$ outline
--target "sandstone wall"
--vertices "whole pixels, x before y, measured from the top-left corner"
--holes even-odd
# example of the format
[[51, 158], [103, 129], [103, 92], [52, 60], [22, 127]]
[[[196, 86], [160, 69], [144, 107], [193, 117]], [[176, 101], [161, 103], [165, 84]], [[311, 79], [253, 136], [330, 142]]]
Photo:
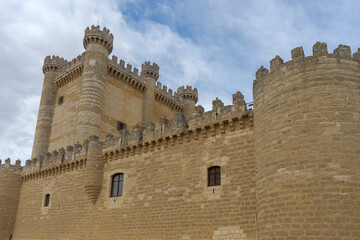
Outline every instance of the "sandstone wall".
[[354, 54], [352, 59], [349, 47], [340, 45], [331, 55], [327, 53], [326, 43], [316, 43], [313, 48], [314, 56], [305, 57], [302, 48], [297, 48], [292, 51], [292, 60], [286, 63], [278, 56], [271, 61], [270, 72], [264, 68], [259, 69], [254, 86], [254, 117], [257, 187], [258, 235], [259, 239], [359, 239], [360, 207], [359, 173], [360, 169], [360, 87], [360, 76], [359, 53]]
[[16, 165], [10, 165], [10, 159], [5, 160], [5, 164], [1, 164], [1, 159], [0, 162], [0, 240], [8, 240], [13, 233], [16, 215], [19, 200], [21, 185], [21, 170], [20, 161], [16, 161]]
[[[124, 141], [111, 138], [104, 144], [103, 151], [105, 163], [102, 188], [96, 203], [92, 203], [85, 191], [85, 166], [78, 159], [86, 159], [86, 146], [78, 153], [65, 154], [62, 162], [53, 158], [44, 160], [42, 167], [36, 162], [28, 162], [23, 174], [24, 183], [22, 188], [14, 239], [224, 239], [256, 239], [255, 170], [253, 133], [251, 112], [238, 112], [233, 116], [229, 111], [227, 117], [214, 119], [211, 113], [190, 122], [189, 131], [181, 128], [177, 134], [164, 135], [164, 140], [158, 138], [157, 130], [167, 132], [163, 128], [155, 127], [154, 137], [151, 141], [149, 133], [144, 133], [143, 144], [139, 145], [132, 143], [131, 133], [126, 146], [120, 146]], [[111, 175], [120, 172], [125, 175], [123, 196], [110, 198]], [[215, 165], [221, 167], [221, 186], [207, 187], [207, 169]], [[51, 194], [50, 207], [44, 207], [44, 198], [46, 194]]]
[[50, 141], [48, 153], [66, 146], [74, 144], [75, 138], [75, 131], [77, 120], [79, 97], [81, 85], [81, 75], [70, 82], [63, 86], [57, 89], [56, 99], [62, 96], [64, 101], [60, 104], [56, 100], [54, 114], [51, 131]]

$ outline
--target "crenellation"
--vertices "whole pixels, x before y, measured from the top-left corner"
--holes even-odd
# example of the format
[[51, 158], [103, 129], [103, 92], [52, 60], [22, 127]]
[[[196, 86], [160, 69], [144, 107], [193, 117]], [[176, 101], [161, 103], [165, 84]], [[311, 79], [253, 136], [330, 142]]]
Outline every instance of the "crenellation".
[[259, 80], [263, 78], [268, 74], [269, 74], [269, 70], [266, 68], [262, 66], [257, 70], [256, 75], [256, 80]]
[[299, 47], [295, 48], [291, 50], [291, 54], [292, 60], [296, 60], [294, 61], [302, 59], [305, 57], [304, 52], [302, 47]]
[[5, 159], [4, 165], [0, 159], [0, 170], [1, 168], [5, 169], [12, 170], [16, 172], [21, 172], [22, 169], [21, 162], [20, 160], [16, 160], [15, 163], [16, 164], [11, 164], [11, 160], [12, 159], [9, 158]]
[[273, 58], [270, 62], [270, 72], [276, 70], [280, 68], [284, 63], [283, 59], [278, 55], [276, 55], [275, 58]]
[[351, 50], [349, 46], [344, 45], [340, 44], [335, 50], [334, 48], [333, 54], [337, 57], [341, 58], [345, 58], [350, 59], [351, 57]]
[[85, 31], [85, 36], [83, 42], [84, 48], [86, 49], [89, 44], [98, 44], [104, 46], [108, 50], [108, 54], [112, 53], [113, 45], [113, 40], [114, 38], [110, 31], [104, 27], [101, 31], [99, 26], [92, 26], [91, 28], [87, 27]]
[[360, 62], [360, 48], [358, 48], [357, 52], [353, 53], [353, 59], [356, 61]]
[[[262, 66], [257, 71], [253, 86], [254, 103], [246, 103], [243, 95], [239, 90], [232, 95], [232, 105], [225, 105], [218, 97], [213, 101], [211, 110], [207, 111], [200, 105], [196, 106], [199, 91], [191, 86], [181, 86], [175, 92], [158, 81], [159, 67], [156, 63], [144, 62], [140, 71], [114, 55], [109, 59], [114, 39], [108, 29], [94, 26], [85, 30], [84, 45], [86, 52], [69, 62], [59, 57], [48, 57], [44, 60], [45, 72], [41, 109], [35, 139], [41, 143], [23, 168], [19, 159], [12, 166], [9, 158], [0, 163], [0, 239], [9, 239], [10, 233], [14, 239], [110, 239], [116, 236], [122, 239], [190, 239], [327, 239], [330, 235], [355, 240], [360, 233], [356, 228], [358, 212], [353, 199], [359, 199], [359, 168], [358, 163], [359, 121], [359, 75], [360, 49], [351, 56], [350, 46], [340, 45], [329, 55], [326, 43], [315, 43], [312, 56], [305, 57], [302, 47], [291, 49], [291, 61], [284, 62], [278, 55], [270, 63], [270, 71]], [[60, 131], [64, 134], [47, 139], [47, 134]], [[303, 224], [318, 222], [342, 223], [335, 225]], [[14, 220], [9, 226], [3, 227], [9, 217]], [[81, 78], [64, 87], [59, 88], [75, 78]], [[70, 114], [70, 118], [59, 118], [59, 114]], [[62, 140], [49, 148], [48, 142]], [[54, 123], [50, 116], [55, 108]], [[57, 88], [48, 87], [56, 81]], [[64, 96], [65, 101], [55, 101]], [[74, 128], [68, 126], [72, 122]]]
[[313, 46], [313, 56], [315, 57], [324, 56], [328, 54], [327, 45], [326, 43], [322, 42], [316, 42]]
[[84, 142], [84, 146], [78, 143], [73, 146], [67, 146], [66, 149], [62, 148], [47, 153], [44, 157], [40, 156], [39, 158], [35, 158], [31, 160], [27, 160], [25, 165], [23, 168], [22, 175], [25, 176], [36, 173], [48, 170], [62, 165], [71, 164], [87, 157], [87, 147]]

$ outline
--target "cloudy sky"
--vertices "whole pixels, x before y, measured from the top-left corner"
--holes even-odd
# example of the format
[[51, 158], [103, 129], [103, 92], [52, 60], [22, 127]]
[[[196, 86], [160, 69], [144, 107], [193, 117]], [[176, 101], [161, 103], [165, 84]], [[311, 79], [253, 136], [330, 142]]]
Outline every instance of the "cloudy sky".
[[339, 43], [349, 45], [354, 53], [360, 45], [360, 6], [359, 1], [343, 0], [316, 1], [312, 0], [294, 1], [286, 0], [176, 0], [172, 1], [124, 0], [0, 0], [0, 115], [0, 159], [11, 158], [12, 162], [19, 158], [25, 160], [30, 158], [43, 79], [42, 66], [44, 58], [48, 55], [58, 55], [70, 60], [83, 52], [82, 41], [85, 27], [97, 24], [108, 27], [115, 37], [113, 54], [136, 67], [140, 68], [142, 62], [149, 60], [158, 63], [160, 67], [160, 82], [175, 90], [180, 86], [190, 84], [199, 89], [199, 103], [209, 110], [213, 99], [219, 97], [226, 104], [231, 104], [231, 95], [239, 90], [244, 94], [247, 101], [252, 101], [252, 83], [256, 70], [262, 65], [269, 68], [269, 62], [275, 55], [279, 55], [287, 62], [290, 58], [290, 50], [303, 45], [306, 56], [312, 54], [312, 45], [317, 41], [327, 42], [330, 53]]

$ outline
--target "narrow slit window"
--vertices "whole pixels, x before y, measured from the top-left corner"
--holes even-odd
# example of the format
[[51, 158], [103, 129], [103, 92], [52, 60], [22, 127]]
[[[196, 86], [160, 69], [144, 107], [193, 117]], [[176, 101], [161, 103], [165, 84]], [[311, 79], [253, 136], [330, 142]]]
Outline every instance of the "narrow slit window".
[[113, 197], [122, 196], [123, 192], [123, 191], [124, 173], [119, 173], [112, 176], [112, 180], [111, 197]]
[[58, 99], [58, 105], [62, 104], [64, 100], [64, 96], [59, 96]]
[[49, 206], [50, 202], [50, 194], [46, 194], [45, 197], [44, 202], [44, 206], [47, 207]]
[[217, 186], [221, 185], [221, 171], [219, 166], [213, 166], [208, 169], [208, 186]]
[[126, 127], [125, 123], [121, 122], [122, 121], [117, 121], [117, 130], [121, 130], [125, 128]]

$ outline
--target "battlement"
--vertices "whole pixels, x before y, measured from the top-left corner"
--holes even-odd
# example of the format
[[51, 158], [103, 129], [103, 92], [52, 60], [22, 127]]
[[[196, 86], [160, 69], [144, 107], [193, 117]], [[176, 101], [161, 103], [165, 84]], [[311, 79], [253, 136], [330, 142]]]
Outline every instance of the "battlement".
[[156, 83], [155, 92], [155, 98], [156, 100], [161, 102], [166, 105], [167, 105], [171, 108], [174, 109], [179, 112], [182, 112], [183, 108], [183, 102], [179, 95], [170, 88], [169, 89], [166, 85], [162, 85], [161, 81]]
[[21, 171], [22, 169], [21, 162], [20, 160], [16, 160], [15, 165], [11, 164], [11, 162], [10, 158], [6, 158], [8, 159], [5, 159], [5, 163], [3, 165], [2, 162], [1, 158], [0, 160], [0, 169], [10, 169], [16, 171]]
[[27, 160], [22, 172], [23, 180], [30, 180], [35, 177], [47, 176], [50, 174], [54, 174], [76, 169], [80, 166], [80, 168], [85, 164], [87, 155], [89, 141], [87, 139], [82, 145], [78, 143], [72, 146], [67, 146], [66, 149], [62, 148], [58, 150], [53, 151], [52, 153], [48, 152], [45, 156], [41, 156], [37, 159]]
[[141, 67], [141, 76], [148, 78], [154, 78], [155, 80], [156, 81], [159, 77], [159, 66], [155, 63], [151, 64], [150, 61], [146, 61], [148, 62], [144, 62]]
[[184, 99], [191, 99], [195, 101], [196, 104], [198, 100], [198, 92], [196, 88], [193, 89], [191, 86], [186, 86], [186, 88], [183, 86], [182, 86], [178, 88], [177, 93], [178, 95]]
[[138, 68], [134, 67], [130, 64], [129, 63], [125, 64], [125, 61], [122, 59], [121, 58], [118, 62], [118, 57], [114, 55], [113, 55], [111, 60], [108, 62], [110, 63], [119, 70], [133, 77], [139, 81], [143, 81], [144, 80], [140, 77]]
[[[103, 145], [103, 153], [105, 159], [112, 159], [114, 155], [119, 155], [122, 157], [149, 151], [156, 149], [166, 148], [170, 145], [174, 146], [176, 142], [180, 144], [184, 141], [197, 140], [199, 136], [206, 137], [214, 136], [218, 134], [223, 134], [227, 131], [233, 131], [236, 129], [244, 129], [246, 126], [253, 127], [253, 119], [252, 110], [246, 110], [246, 104], [239, 104], [236, 100], [234, 105], [220, 106], [210, 111], [204, 113], [204, 108], [197, 106], [193, 117], [187, 122], [183, 113], [176, 114], [173, 122], [163, 117], [158, 123], [149, 122], [145, 127], [135, 126], [130, 132], [124, 129], [120, 133], [120, 137], [116, 138], [110, 134], [106, 137], [106, 140]], [[238, 92], [233, 95], [238, 96], [240, 92]]]
[[114, 78], [119, 80], [136, 89], [139, 91], [144, 92], [147, 88], [148, 87], [146, 81], [145, 83], [141, 77], [140, 78], [139, 72], [137, 68], [133, 68], [131, 64], [127, 63], [125, 68], [125, 61], [121, 59], [118, 62], [118, 57], [114, 56], [113, 55], [111, 61], [110, 59], [108, 60], [107, 73], [114, 77]]
[[104, 27], [101, 31], [100, 26], [96, 26], [92, 25], [90, 29], [88, 26], [85, 30], [85, 34], [84, 38], [83, 43], [84, 48], [86, 49], [87, 45], [90, 44], [97, 44], [102, 45], [107, 48], [109, 55], [112, 51], [113, 47], [113, 42], [114, 38], [110, 31]]
[[59, 56], [47, 56], [44, 60], [43, 68], [43, 72], [44, 74], [47, 72], [53, 71], [55, 72], [62, 68], [64, 65], [68, 63], [64, 58], [60, 58]]
[[349, 46], [343, 45], [340, 44], [337, 48], [333, 50], [333, 53], [328, 53], [327, 44], [325, 43], [318, 42], [313, 45], [313, 55], [305, 57], [304, 52], [302, 47], [298, 47], [291, 50], [291, 55], [292, 59], [286, 62], [279, 56], [275, 56], [275, 58], [270, 61], [270, 71], [262, 66], [261, 66], [256, 73], [256, 79], [253, 84], [255, 84], [261, 79], [265, 77], [270, 73], [279, 71], [282, 67], [289, 67], [297, 63], [306, 64], [307, 61], [309, 64], [317, 58], [322, 57], [335, 58], [339, 61], [344, 60], [351, 61], [357, 64], [360, 63], [360, 48], [351, 56], [351, 50]]
[[74, 80], [76, 78], [82, 75], [84, 59], [85, 59], [85, 52], [65, 64], [64, 65], [61, 69], [57, 78], [55, 82], [56, 87], [59, 88]]

